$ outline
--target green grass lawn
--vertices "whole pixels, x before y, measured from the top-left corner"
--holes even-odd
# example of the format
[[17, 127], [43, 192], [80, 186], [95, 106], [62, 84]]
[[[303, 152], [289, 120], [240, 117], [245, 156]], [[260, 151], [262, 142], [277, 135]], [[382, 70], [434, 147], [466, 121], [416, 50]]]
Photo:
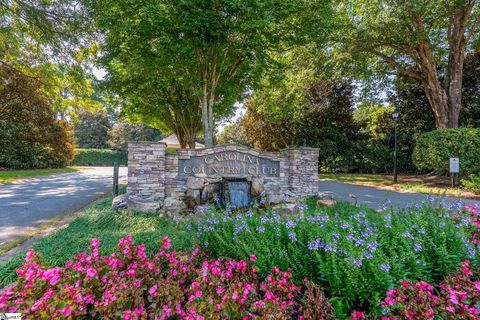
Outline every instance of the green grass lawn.
[[[147, 252], [152, 253], [159, 251], [159, 244], [164, 235], [168, 235], [171, 239], [176, 248], [191, 249], [196, 241], [194, 236], [195, 232], [189, 231], [173, 222], [171, 218], [161, 217], [157, 214], [126, 212], [114, 212], [111, 208], [112, 198], [106, 198], [97, 201], [83, 212], [66, 227], [42, 239], [33, 246], [34, 250], [42, 253], [44, 262], [50, 266], [62, 265], [68, 260], [72, 259], [73, 255], [87, 250], [91, 239], [95, 237], [100, 239], [102, 254], [110, 254], [117, 245], [119, 239], [129, 234], [133, 236], [135, 243], [145, 243], [147, 247]], [[0, 288], [16, 279], [15, 269], [20, 267], [26, 252], [22, 252], [6, 263], [0, 263]]]
[[377, 174], [347, 174], [341, 173], [339, 174], [320, 174], [319, 176], [320, 180], [326, 180], [343, 182], [357, 185], [361, 185], [399, 191], [404, 191], [428, 194], [453, 196], [456, 197], [475, 198], [479, 198], [480, 196], [460, 188], [454, 188], [443, 186], [433, 186], [420, 182], [402, 181], [402, 176], [399, 176], [399, 182], [395, 184], [391, 175]]
[[80, 169], [69, 167], [65, 168], [45, 169], [14, 170], [0, 170], [0, 183], [5, 182], [9, 182], [24, 178], [39, 176], [61, 173], [77, 171]]

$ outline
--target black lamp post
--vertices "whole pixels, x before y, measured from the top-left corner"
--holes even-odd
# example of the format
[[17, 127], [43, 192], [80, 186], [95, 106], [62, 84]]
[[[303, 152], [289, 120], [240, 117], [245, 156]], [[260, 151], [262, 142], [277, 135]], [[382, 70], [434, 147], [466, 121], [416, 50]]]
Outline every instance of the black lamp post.
[[399, 119], [400, 113], [396, 110], [394, 110], [393, 114], [392, 112], [392, 117], [394, 124], [394, 165], [393, 172], [394, 178], [393, 176], [394, 183], [397, 183], [398, 174], [397, 171], [397, 122]]

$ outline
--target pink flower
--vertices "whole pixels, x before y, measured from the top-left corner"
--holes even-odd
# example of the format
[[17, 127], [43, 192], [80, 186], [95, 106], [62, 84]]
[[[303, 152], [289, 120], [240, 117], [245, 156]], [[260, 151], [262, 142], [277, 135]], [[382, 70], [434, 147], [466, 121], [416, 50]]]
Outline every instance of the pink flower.
[[384, 301], [387, 305], [393, 305], [395, 304], [395, 300], [389, 297], [387, 298], [385, 298]]
[[358, 311], [355, 310], [352, 314], [352, 320], [360, 320], [365, 319], [365, 317], [364, 312]]
[[202, 297], [203, 293], [201, 290], [200, 291], [196, 291], [195, 293], [195, 297], [198, 298]]
[[157, 289], [157, 285], [153, 285], [148, 291], [149, 293], [155, 297], [158, 296]]
[[250, 261], [254, 262], [258, 259], [257, 258], [255, 254], [251, 254], [253, 255], [250, 255]]
[[238, 294], [237, 290], [235, 290], [232, 295], [232, 300], [236, 301], [238, 298]]
[[266, 298], [271, 301], [275, 301], [276, 299], [275, 295], [270, 291], [267, 291], [265, 295]]
[[466, 261], [462, 263], [461, 266], [462, 269], [464, 274], [468, 276], [472, 276], [473, 275], [472, 271], [471, 271], [467, 268], [470, 266], [470, 262], [468, 261]]
[[171, 247], [171, 242], [168, 236], [164, 236], [163, 241], [163, 243], [162, 248], [166, 250], [170, 249]]
[[459, 302], [458, 298], [455, 293], [451, 293], [450, 296], [450, 302], [454, 304], [458, 304]]
[[86, 270], [86, 275], [91, 278], [95, 277], [95, 276], [97, 273], [97, 271], [90, 267], [89, 266]]
[[476, 281], [475, 280], [474, 285], [477, 291], [480, 291], [480, 281]]
[[72, 306], [68, 305], [64, 308], [66, 309], [60, 310], [60, 311], [63, 315], [67, 317], [71, 315], [71, 307]]
[[445, 308], [448, 312], [453, 313], [454, 313], [455, 309], [455, 308], [451, 306], [448, 306]]
[[35, 254], [35, 251], [33, 249], [29, 249], [27, 252], [25, 260], [28, 262], [31, 262]]
[[90, 244], [91, 247], [94, 248], [98, 248], [100, 244], [100, 242], [98, 238], [92, 238]]
[[225, 291], [223, 287], [219, 286], [218, 286], [216, 290], [217, 295], [222, 295]]

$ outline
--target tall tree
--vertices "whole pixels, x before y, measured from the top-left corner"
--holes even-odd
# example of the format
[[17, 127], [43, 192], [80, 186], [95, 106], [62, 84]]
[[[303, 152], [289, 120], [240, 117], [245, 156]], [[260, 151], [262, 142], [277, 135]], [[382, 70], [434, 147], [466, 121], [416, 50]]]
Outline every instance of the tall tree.
[[78, 148], [107, 148], [108, 134], [109, 130], [112, 128], [112, 124], [106, 110], [103, 109], [92, 111], [81, 109], [76, 114], [78, 118], [74, 126], [74, 131], [77, 142]]
[[[338, 3], [337, 12], [344, 24], [335, 37], [335, 41], [341, 45], [343, 50], [352, 53], [356, 58], [374, 56], [384, 63], [390, 70], [394, 69], [398, 75], [410, 78], [421, 83], [434, 114], [437, 129], [457, 127], [462, 106], [462, 77], [465, 56], [479, 40], [480, 10], [478, 0], [409, 0], [405, 1], [389, 0], [346, 0]], [[375, 63], [370, 61], [362, 65], [375, 69]]]
[[[272, 44], [279, 42], [291, 23], [287, 18], [292, 11], [301, 9], [303, 1], [259, 0], [192, 0], [188, 1], [166, 0], [159, 1], [155, 0], [140, 1], [120, 0], [97, 1], [93, 0], [89, 4], [100, 28], [105, 32], [104, 54], [104, 64], [110, 72], [115, 72], [128, 61], [136, 60], [137, 64], [150, 65], [160, 73], [170, 76], [172, 80], [166, 85], [178, 84], [185, 93], [192, 94], [200, 110], [206, 146], [212, 146], [215, 122], [215, 118], [231, 111], [233, 103], [241, 98], [249, 82], [255, 74], [255, 67], [264, 64], [267, 53]], [[162, 87], [158, 95], [171, 94]], [[147, 85], [142, 82], [136, 85], [143, 86]]]

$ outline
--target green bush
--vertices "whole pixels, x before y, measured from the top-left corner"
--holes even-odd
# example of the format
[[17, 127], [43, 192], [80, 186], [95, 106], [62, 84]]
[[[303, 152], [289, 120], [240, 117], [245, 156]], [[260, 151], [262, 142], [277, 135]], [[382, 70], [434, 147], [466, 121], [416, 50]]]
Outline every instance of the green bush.
[[449, 158], [453, 155], [460, 157], [460, 170], [462, 175], [475, 174], [480, 173], [480, 129], [470, 128], [456, 128], [454, 129], [446, 129], [433, 131], [420, 135], [416, 143], [412, 157], [415, 164], [419, 170], [426, 171], [433, 171], [440, 174], [446, 174], [449, 170]]
[[196, 229], [203, 245], [212, 257], [228, 257], [234, 259], [247, 259], [252, 253], [257, 255], [257, 264], [261, 272], [265, 274], [275, 265], [283, 269], [290, 268], [296, 280], [300, 283], [303, 278], [307, 278], [322, 286], [334, 305], [339, 319], [349, 315], [353, 307], [375, 312], [380, 309], [380, 299], [387, 291], [404, 279], [421, 279], [437, 283], [466, 259], [476, 260], [475, 246], [470, 241], [469, 226], [467, 220], [454, 220], [447, 211], [437, 210], [430, 205], [414, 207], [397, 212], [389, 209], [380, 213], [366, 208], [357, 208], [351, 205], [341, 204], [333, 208], [323, 209], [307, 209], [301, 214], [293, 216], [282, 216], [274, 210], [252, 210], [238, 215], [229, 213], [213, 213], [200, 221]]
[[114, 162], [116, 162], [120, 165], [127, 165], [127, 153], [119, 151], [114, 151], [107, 149], [76, 149], [76, 155], [72, 163], [73, 165], [80, 166], [113, 166]]
[[462, 186], [466, 189], [475, 193], [480, 193], [480, 176], [475, 174], [470, 174], [467, 179], [462, 179], [461, 182]]
[[68, 123], [61, 121], [54, 121], [43, 128], [37, 128], [28, 123], [15, 123], [10, 121], [0, 120], [0, 167], [16, 169], [64, 167], [69, 164], [73, 157], [74, 152], [72, 135]]

